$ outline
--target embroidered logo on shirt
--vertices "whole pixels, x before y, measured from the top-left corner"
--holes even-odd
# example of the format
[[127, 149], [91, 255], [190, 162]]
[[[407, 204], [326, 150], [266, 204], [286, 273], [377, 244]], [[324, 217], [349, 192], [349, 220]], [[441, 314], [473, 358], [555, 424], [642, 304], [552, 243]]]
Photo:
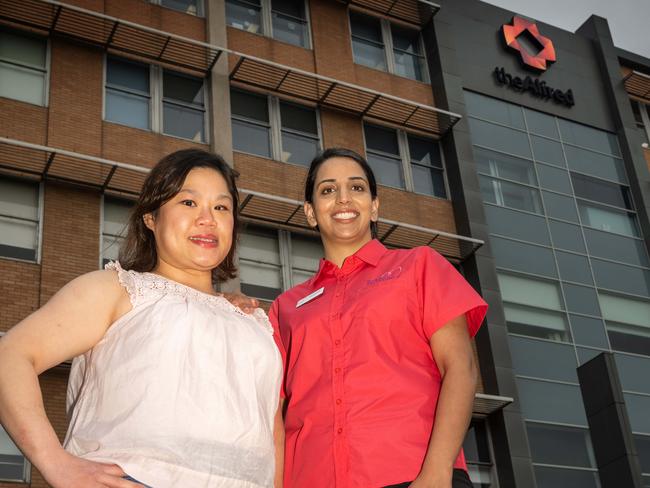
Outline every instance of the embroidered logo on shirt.
[[402, 267], [400, 265], [399, 267], [384, 273], [378, 277], [371, 279], [367, 281], [367, 286], [372, 286], [385, 281], [392, 280], [397, 278], [401, 275], [402, 271]]

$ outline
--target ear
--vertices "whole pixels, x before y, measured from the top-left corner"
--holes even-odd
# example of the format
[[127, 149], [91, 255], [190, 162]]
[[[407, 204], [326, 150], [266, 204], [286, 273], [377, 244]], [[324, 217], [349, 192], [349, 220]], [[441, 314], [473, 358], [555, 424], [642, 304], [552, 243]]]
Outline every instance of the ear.
[[372, 200], [371, 205], [371, 220], [372, 222], [376, 222], [378, 221], [378, 217], [379, 201], [378, 197], [376, 197]]
[[306, 217], [309, 225], [312, 227], [316, 227], [318, 224], [317, 222], [312, 204], [308, 202], [305, 202], [303, 208]]
[[155, 229], [155, 220], [152, 214], [153, 213], [147, 213], [143, 215], [143, 221], [146, 227], [153, 232]]

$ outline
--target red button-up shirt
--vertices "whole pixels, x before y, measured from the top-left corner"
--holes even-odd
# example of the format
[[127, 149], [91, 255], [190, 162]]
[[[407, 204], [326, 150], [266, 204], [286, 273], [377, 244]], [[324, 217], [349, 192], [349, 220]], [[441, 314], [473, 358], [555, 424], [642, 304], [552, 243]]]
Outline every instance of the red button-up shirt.
[[[453, 318], [466, 314], [470, 336], [476, 334], [488, 307], [478, 294], [444, 258], [428, 247], [405, 250], [387, 250], [380, 242], [373, 240], [347, 259], [341, 268], [323, 259], [314, 277], [282, 294], [271, 306], [270, 316], [285, 365], [284, 394], [288, 402], [286, 418], [285, 488], [372, 488], [413, 480], [418, 474], [427, 450], [441, 384], [441, 376], [433, 358], [429, 340], [433, 333]], [[454, 467], [466, 468], [462, 450]]]

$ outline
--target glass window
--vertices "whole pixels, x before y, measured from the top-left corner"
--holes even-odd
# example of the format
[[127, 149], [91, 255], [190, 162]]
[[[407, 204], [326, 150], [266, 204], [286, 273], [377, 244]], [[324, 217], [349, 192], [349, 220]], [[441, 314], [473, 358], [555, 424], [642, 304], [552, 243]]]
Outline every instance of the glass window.
[[491, 236], [490, 241], [492, 249], [492, 253], [497, 267], [527, 272], [544, 276], [557, 277], [555, 263], [551, 249], [533, 245], [526, 244], [495, 236]]
[[642, 138], [643, 142], [648, 143], [649, 139], [650, 127], [647, 131], [646, 129], [642, 114], [642, 111], [646, 111], [650, 117], [650, 110], [649, 106], [642, 103], [634, 100], [630, 100], [631, 105], [635, 121], [640, 134]]
[[271, 0], [271, 12], [273, 33], [273, 37], [278, 40], [302, 47], [309, 47], [309, 42], [308, 25], [304, 0]]
[[537, 171], [539, 178], [541, 188], [557, 191], [571, 195], [572, 193], [572, 188], [569, 174], [566, 170], [542, 164], [537, 164]]
[[385, 70], [387, 69], [384, 44], [381, 29], [381, 23], [379, 19], [359, 14], [351, 11], [350, 16], [353, 56], [354, 54], [354, 62], [360, 64], [376, 69]]
[[292, 286], [295, 286], [305, 281], [317, 272], [320, 260], [323, 256], [323, 251], [321, 241], [315, 238], [310, 238], [293, 234], [291, 237], [291, 259], [292, 281]]
[[474, 144], [505, 152], [512, 155], [532, 159], [532, 155], [527, 134], [524, 132], [497, 125], [477, 119], [468, 118], [472, 140]]
[[268, 98], [266, 97], [243, 92], [236, 90], [231, 90], [231, 103], [233, 146], [234, 150], [258, 155], [269, 158], [271, 157], [270, 129], [268, 105]]
[[[633, 391], [650, 394], [650, 383], [647, 376], [650, 374], [650, 358], [624, 354], [616, 353], [615, 358], [618, 371], [623, 390]], [[650, 469], [646, 471], [650, 473]]]
[[424, 81], [424, 57], [421, 52], [419, 31], [404, 28], [393, 24], [391, 30], [395, 63], [395, 74], [420, 81]]
[[633, 210], [632, 199], [628, 188], [624, 186], [575, 173], [571, 173], [571, 178], [575, 194], [578, 197], [630, 210]]
[[615, 181], [622, 183], [627, 183], [627, 179], [622, 159], [567, 145], [564, 145], [568, 166], [572, 170], [602, 178]]
[[578, 218], [575, 202], [573, 198], [549, 192], [542, 191], [547, 216], [578, 223]]
[[609, 345], [604, 323], [601, 319], [570, 314], [569, 317], [574, 340], [576, 344], [609, 349]]
[[[583, 429], [527, 422], [527, 429], [532, 458], [535, 463], [569, 466], [590, 467], [596, 467], [595, 459], [588, 430]], [[573, 368], [575, 371], [575, 355], [573, 355]]]
[[582, 224], [596, 229], [639, 238], [639, 234], [635, 214], [624, 211], [619, 211], [615, 209], [581, 201], [578, 201], [578, 205]]
[[202, 79], [182, 75], [165, 71], [163, 75], [163, 133], [173, 135], [198, 142], [205, 142], [205, 133], [204, 122], [205, 116], [204, 87]]
[[600, 312], [598, 304], [598, 300], [596, 292], [594, 288], [575, 285], [566, 283], [562, 283], [562, 286], [566, 300], [567, 311], [598, 316]]
[[531, 185], [536, 185], [537, 181], [532, 161], [525, 160], [479, 147], [474, 147], [474, 154], [478, 172], [505, 179], [512, 180]]
[[410, 160], [413, 177], [414, 192], [446, 198], [447, 196], [444, 180], [444, 175], [439, 144], [433, 140], [423, 138], [408, 134], [407, 136]]
[[565, 252], [557, 250], [555, 253], [561, 279], [566, 281], [570, 281], [587, 284], [593, 286], [593, 280], [588, 260], [585, 256]]
[[625, 297], [601, 292], [598, 296], [604, 319], [609, 323], [629, 324], [638, 328], [639, 335], [646, 335], [650, 338], [650, 301], [628, 297]]
[[44, 106], [46, 101], [46, 63], [47, 41], [5, 30], [0, 30], [0, 96], [38, 105]]
[[129, 214], [133, 206], [132, 202], [120, 199], [104, 196], [102, 244], [101, 254], [102, 266], [112, 260], [118, 260], [119, 248], [121, 247], [127, 228]]
[[578, 382], [576, 371], [576, 358], [573, 346], [514, 336], [509, 336], [510, 347], [513, 367], [517, 375], [545, 378], [563, 381]]
[[463, 444], [463, 449], [467, 462], [467, 466], [470, 479], [474, 485], [483, 488], [488, 488], [492, 484], [491, 475], [491, 460], [488, 442], [486, 423], [478, 420], [473, 420], [470, 425]]
[[4, 429], [0, 425], [0, 480], [23, 482], [29, 482], [29, 474], [30, 468], [27, 460], [13, 442]]
[[584, 253], [586, 252], [581, 230], [579, 226], [553, 220], [549, 220], [549, 227], [554, 247], [567, 250]]
[[468, 115], [500, 123], [512, 127], [521, 129], [525, 129], [523, 113], [521, 107], [492, 98], [468, 91], [464, 91], [464, 95], [468, 111]]
[[535, 466], [535, 476], [537, 484], [537, 488], [600, 488], [599, 478], [597, 472], [593, 471], [577, 470]]
[[541, 217], [516, 211], [490, 205], [486, 205], [485, 209], [487, 221], [491, 232], [497, 234], [518, 239], [545, 245], [550, 245], [550, 241], [545, 219]]
[[614, 134], [609, 133], [580, 124], [562, 119], [558, 119], [561, 134], [564, 142], [591, 149], [604, 153], [613, 155], [620, 156], [620, 152], [617, 140]]
[[650, 396], [645, 396], [637, 395], [629, 393], [625, 393], [624, 398], [631, 426], [632, 432], [650, 432], [650, 415], [647, 414], [650, 412]]
[[0, 177], [0, 256], [32, 261], [36, 261], [39, 239], [39, 184], [31, 182]]
[[561, 143], [537, 136], [531, 135], [532, 150], [536, 161], [540, 161], [564, 167], [566, 166], [564, 159], [564, 156]]
[[599, 231], [593, 229], [583, 228], [589, 252], [590, 255], [607, 259], [616, 260], [630, 264], [642, 266], [649, 266], [650, 264], [645, 246], [642, 240], [627, 237]]
[[226, 0], [226, 21], [227, 25], [253, 33], [260, 33], [262, 24], [261, 17], [261, 0]]
[[300, 164], [308, 166], [320, 147], [320, 143], [318, 134], [316, 110], [299, 106], [280, 101], [281, 128], [282, 136], [282, 161]]
[[[635, 444], [641, 467], [641, 471], [644, 473], [650, 473], [650, 436], [646, 435], [635, 435], [634, 440]], [[644, 480], [646, 486], [648, 486], [649, 479]]]
[[554, 117], [535, 111], [527, 109], [524, 109], [526, 120], [528, 130], [532, 133], [538, 134], [555, 139], [559, 139], [558, 128]]
[[539, 191], [536, 189], [513, 183], [480, 175], [480, 187], [485, 201], [498, 205], [527, 211], [540, 214], [542, 213], [542, 207], [539, 195]]
[[517, 378], [517, 383], [522, 411], [526, 419], [550, 422], [559, 422], [579, 426], [587, 426], [581, 394], [578, 386], [520, 378]]
[[535, 307], [504, 303], [504, 310], [508, 331], [514, 334], [518, 334], [550, 340], [556, 341], [567, 342], [571, 341], [571, 336], [565, 314]]
[[395, 130], [368, 125], [364, 123], [364, 130], [366, 145], [368, 162], [372, 168], [376, 175], [378, 182], [384, 185], [401, 188], [405, 187], [398, 141], [397, 134]]
[[498, 273], [498, 279], [503, 301], [539, 307], [554, 310], [563, 310], [562, 300], [557, 283], [550, 281], [536, 279], [508, 274]]
[[203, 16], [203, 0], [160, 0], [161, 5], [175, 10], [189, 14], [194, 15]]
[[151, 129], [150, 114], [150, 70], [148, 66], [114, 58], [108, 58], [106, 70], [105, 120], [141, 129]]
[[640, 268], [604, 261], [596, 259], [591, 260], [597, 287], [625, 292], [637, 295], [650, 296], [650, 271], [646, 269]]
[[277, 231], [269, 231], [262, 229], [249, 228], [241, 234], [240, 240], [239, 255], [240, 260], [239, 269], [242, 293], [257, 298], [270, 301], [275, 299], [283, 289], [282, 271]]

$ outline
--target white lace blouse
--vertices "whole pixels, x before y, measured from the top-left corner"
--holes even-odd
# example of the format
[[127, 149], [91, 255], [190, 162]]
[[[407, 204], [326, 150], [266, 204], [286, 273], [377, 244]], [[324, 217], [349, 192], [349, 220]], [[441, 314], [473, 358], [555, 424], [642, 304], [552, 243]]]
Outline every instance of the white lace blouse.
[[69, 452], [90, 460], [118, 464], [132, 477], [154, 488], [183, 487], [267, 488], [273, 485], [274, 465], [273, 422], [278, 403], [282, 364], [272, 336], [272, 328], [264, 312], [258, 308], [253, 315], [246, 315], [223, 298], [206, 294], [154, 274], [123, 270], [117, 262], [106, 266], [117, 271], [120, 282], [128, 292], [133, 308], [114, 323], [96, 346], [73, 361], [68, 388], [68, 409], [71, 419], [64, 446]]

